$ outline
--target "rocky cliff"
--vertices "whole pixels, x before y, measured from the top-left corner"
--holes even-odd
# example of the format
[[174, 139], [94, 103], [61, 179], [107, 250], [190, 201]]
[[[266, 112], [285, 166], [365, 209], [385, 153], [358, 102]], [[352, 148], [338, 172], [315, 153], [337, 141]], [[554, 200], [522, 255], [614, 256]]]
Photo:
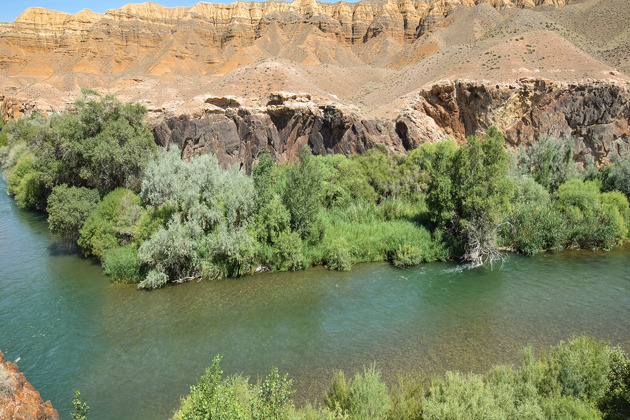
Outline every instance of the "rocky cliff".
[[297, 160], [301, 146], [308, 146], [316, 154], [342, 153], [348, 155], [381, 145], [396, 153], [412, 149], [425, 142], [434, 142], [450, 137], [462, 142], [470, 135], [480, 135], [493, 124], [504, 132], [509, 147], [531, 144], [541, 136], [572, 137], [575, 142], [575, 159], [582, 160], [590, 154], [600, 163], [607, 161], [612, 151], [618, 151], [627, 144], [630, 137], [630, 91], [627, 85], [601, 82], [579, 83], [561, 83], [538, 79], [524, 79], [512, 84], [492, 85], [476, 82], [455, 82], [440, 84], [418, 92], [412, 104], [395, 119], [368, 119], [341, 107], [333, 105], [318, 106], [308, 95], [277, 93], [271, 96], [266, 106], [257, 108], [242, 106], [237, 98], [207, 97], [207, 108], [192, 114], [177, 115], [159, 114], [153, 124], [154, 137], [159, 145], [178, 144], [185, 158], [213, 151], [225, 165], [239, 163], [249, 168], [259, 151], [266, 147], [272, 151], [280, 162]]
[[51, 405], [50, 401], [43, 402], [40, 395], [19, 371], [16, 365], [5, 361], [2, 352], [0, 352], [0, 419], [23, 420], [59, 420], [59, 416], [57, 412]]
[[0, 74], [43, 77], [65, 72], [105, 75], [115, 75], [130, 71], [136, 74], [208, 74], [225, 72], [263, 57], [285, 56], [302, 63], [340, 62], [345, 65], [356, 65], [364, 62], [362, 55], [370, 56], [369, 52], [350, 47], [362, 45], [379, 36], [389, 42], [410, 43], [425, 33], [443, 25], [447, 16], [457, 8], [488, 4], [499, 10], [510, 8], [529, 8], [537, 6], [563, 6], [568, 0], [400, 0], [325, 3], [312, 0], [237, 2], [230, 4], [199, 3], [191, 7], [167, 8], [154, 3], [132, 4], [100, 14], [85, 9], [73, 15], [41, 8], [29, 8], [12, 23], [0, 24]]

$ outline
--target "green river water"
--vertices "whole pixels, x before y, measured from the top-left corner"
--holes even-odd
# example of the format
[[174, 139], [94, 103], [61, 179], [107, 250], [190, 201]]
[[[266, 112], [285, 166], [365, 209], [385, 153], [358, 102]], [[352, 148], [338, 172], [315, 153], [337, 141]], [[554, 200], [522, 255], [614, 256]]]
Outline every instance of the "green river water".
[[512, 256], [502, 269], [473, 268], [452, 263], [436, 263], [399, 271], [386, 263], [359, 265], [346, 274], [318, 268], [294, 273], [273, 273], [212, 282], [195, 282], [150, 292], [142, 291], [131, 285], [112, 285], [99, 266], [60, 246], [49, 233], [44, 215], [20, 210], [6, 193], [6, 183], [0, 184], [0, 348], [8, 361], [14, 361], [46, 401], [50, 399], [63, 418], [69, 418], [73, 391], [78, 388], [91, 407], [91, 419], [156, 419], [169, 417], [180, 400], [218, 353], [225, 355], [221, 366], [226, 373], [240, 372], [257, 379], [276, 366], [294, 379], [297, 403], [309, 399], [318, 402], [330, 381], [332, 369], [343, 369], [351, 374], [374, 361], [390, 382], [404, 374], [440, 375], [446, 370], [483, 371], [492, 364], [517, 362], [522, 348], [529, 344], [539, 349], [583, 332], [630, 349], [630, 248], [626, 247], [607, 252], [566, 252], [527, 258]]

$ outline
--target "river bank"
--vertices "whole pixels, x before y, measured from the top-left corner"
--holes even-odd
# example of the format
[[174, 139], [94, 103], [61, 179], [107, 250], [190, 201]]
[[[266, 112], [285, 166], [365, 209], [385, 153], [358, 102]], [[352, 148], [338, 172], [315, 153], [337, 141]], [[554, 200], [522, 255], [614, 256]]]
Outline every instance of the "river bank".
[[217, 354], [224, 354], [222, 366], [226, 374], [241, 372], [254, 378], [265, 375], [273, 365], [294, 379], [297, 401], [318, 400], [330, 383], [332, 369], [342, 369], [350, 375], [375, 361], [389, 384], [405, 371], [430, 376], [451, 370], [483, 372], [493, 364], [517, 362], [521, 349], [528, 344], [541, 348], [583, 333], [618, 344], [629, 352], [630, 310], [630, 249], [626, 245], [607, 252], [575, 251], [542, 254], [531, 258], [511, 256], [502, 269], [477, 268], [451, 263], [434, 263], [400, 271], [387, 263], [357, 264], [350, 273], [317, 268], [296, 272], [267, 273], [243, 278], [197, 282], [145, 292], [132, 285], [112, 285], [97, 264], [64, 250], [50, 234], [43, 215], [19, 209], [1, 186], [0, 195], [0, 314], [2, 350], [10, 362], [20, 358], [18, 365], [45, 400], [49, 399], [62, 415], [69, 412], [74, 390], [79, 388], [97, 418], [140, 419], [167, 418]]

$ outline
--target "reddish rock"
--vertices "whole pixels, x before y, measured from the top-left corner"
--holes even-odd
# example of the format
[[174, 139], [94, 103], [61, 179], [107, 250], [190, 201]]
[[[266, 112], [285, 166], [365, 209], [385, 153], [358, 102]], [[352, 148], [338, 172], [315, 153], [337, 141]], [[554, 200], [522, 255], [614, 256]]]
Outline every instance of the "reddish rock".
[[12, 363], [5, 361], [2, 352], [0, 352], [0, 419], [25, 420], [59, 420], [59, 416], [56, 410], [52, 406], [50, 401], [43, 402], [40, 395], [19, 371], [18, 367]]

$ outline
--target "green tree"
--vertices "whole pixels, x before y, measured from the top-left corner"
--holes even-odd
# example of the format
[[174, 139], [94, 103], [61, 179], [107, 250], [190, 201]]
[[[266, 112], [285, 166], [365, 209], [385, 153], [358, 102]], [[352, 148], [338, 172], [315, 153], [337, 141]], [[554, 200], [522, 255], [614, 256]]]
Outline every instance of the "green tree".
[[476, 137], [469, 138], [467, 143], [459, 148], [452, 157], [447, 156], [446, 149], [436, 152], [431, 168], [432, 179], [429, 185], [427, 200], [432, 220], [440, 227], [445, 227], [453, 232], [463, 244], [465, 249], [464, 259], [480, 264], [487, 263], [491, 264], [502, 257], [497, 248], [498, 230], [509, 211], [513, 187], [508, 177], [509, 159], [503, 147], [504, 139], [502, 135], [497, 129], [492, 127], [488, 130], [483, 142]]
[[317, 161], [311, 154], [307, 148], [303, 148], [300, 163], [287, 171], [287, 179], [283, 194], [283, 202], [291, 217], [291, 229], [299, 233], [302, 238], [306, 238], [315, 233], [321, 236], [321, 233], [317, 232], [318, 226], [318, 214], [322, 206], [320, 196], [322, 192], [322, 174]]
[[49, 226], [52, 233], [61, 239], [67, 242], [72, 243], [76, 242], [79, 236], [79, 232], [91, 212], [96, 209], [99, 198], [98, 191], [91, 189], [80, 187], [69, 187], [65, 185], [61, 185], [54, 188], [48, 199], [47, 211], [49, 216]]

